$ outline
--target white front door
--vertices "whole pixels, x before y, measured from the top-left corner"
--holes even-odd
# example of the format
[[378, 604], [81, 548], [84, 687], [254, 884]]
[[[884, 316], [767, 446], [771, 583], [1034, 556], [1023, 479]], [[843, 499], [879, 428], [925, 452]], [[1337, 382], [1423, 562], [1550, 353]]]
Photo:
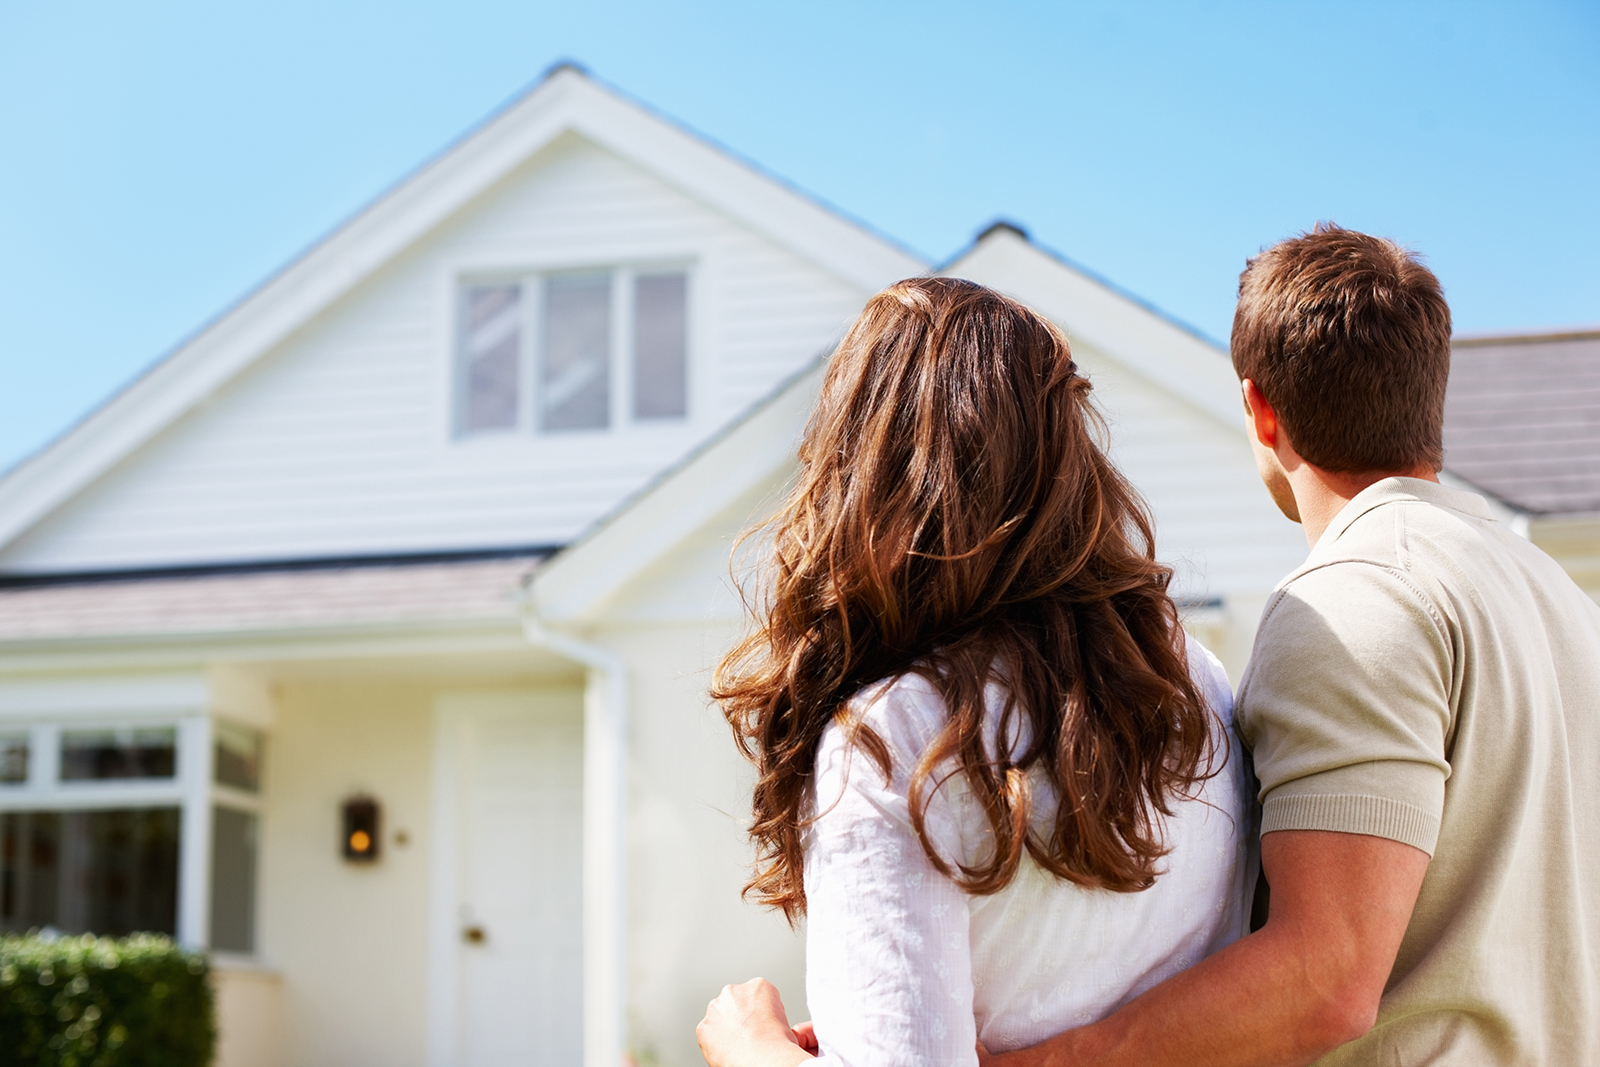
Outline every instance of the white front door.
[[436, 823], [432, 1064], [436, 1067], [576, 1067], [582, 1062], [582, 687], [444, 694], [437, 706]]

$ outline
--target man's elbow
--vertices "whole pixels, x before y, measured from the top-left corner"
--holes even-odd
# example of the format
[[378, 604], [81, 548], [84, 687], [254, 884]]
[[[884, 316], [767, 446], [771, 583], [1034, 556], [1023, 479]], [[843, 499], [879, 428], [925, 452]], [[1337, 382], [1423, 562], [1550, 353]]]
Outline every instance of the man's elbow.
[[1326, 1052], [1366, 1035], [1376, 1023], [1382, 989], [1374, 990], [1366, 982], [1351, 982], [1320, 991], [1309, 1013], [1303, 1034], [1316, 1053]]

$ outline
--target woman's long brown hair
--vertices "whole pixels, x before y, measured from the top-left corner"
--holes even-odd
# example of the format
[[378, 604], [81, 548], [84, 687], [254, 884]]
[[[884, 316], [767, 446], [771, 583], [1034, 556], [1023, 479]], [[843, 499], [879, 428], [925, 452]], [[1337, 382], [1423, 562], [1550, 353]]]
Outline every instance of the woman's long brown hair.
[[[794, 917], [805, 911], [801, 844], [819, 739], [837, 716], [852, 728], [851, 740], [889, 776], [889, 750], [870, 728], [848, 717], [848, 701], [864, 686], [911, 671], [925, 677], [945, 701], [949, 719], [911, 773], [912, 820], [930, 862], [972, 894], [996, 893], [1014, 878], [1025, 851], [1048, 871], [1082, 885], [1132, 892], [1152, 885], [1165, 851], [1160, 817], [1214, 771], [1210, 714], [1191, 680], [1176, 610], [1166, 590], [1172, 573], [1154, 559], [1151, 522], [1143, 502], [1095, 442], [1102, 426], [1062, 333], [1040, 315], [986, 288], [958, 279], [920, 278], [900, 282], [871, 299], [833, 356], [800, 449], [799, 480], [773, 523], [771, 571], [755, 629], [722, 662], [712, 691], [756, 771], [751, 832], [759, 858], [746, 892]], [[937, 769], [949, 761], [960, 770], [988, 818], [995, 846], [969, 864], [937, 855], [921, 823]], [[999, 678], [1009, 696], [1000, 737], [1020, 714], [1031, 724], [1031, 743], [1020, 753], [993, 753], [984, 743], [985, 685]], [[1059, 800], [1047, 830], [1033, 829], [1028, 774], [1041, 767]]]

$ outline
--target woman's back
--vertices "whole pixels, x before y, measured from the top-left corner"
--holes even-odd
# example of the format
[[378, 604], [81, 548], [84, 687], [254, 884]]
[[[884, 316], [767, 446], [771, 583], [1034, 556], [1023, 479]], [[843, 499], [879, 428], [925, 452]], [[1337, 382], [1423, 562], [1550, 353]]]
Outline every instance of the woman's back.
[[[1200, 786], [1194, 799], [1177, 799], [1163, 825], [1169, 852], [1153, 887], [1130, 893], [1085, 888], [1056, 877], [1026, 857], [1015, 878], [996, 894], [969, 895], [931, 864], [912, 826], [908, 798], [911, 768], [948, 717], [933, 685], [914, 673], [864, 691], [851, 706], [887, 745], [893, 766], [890, 783], [838, 725], [827, 730], [818, 753], [815, 794], [819, 816], [805, 834], [805, 885], [808, 902], [808, 1001], [824, 1055], [846, 1064], [975, 1064], [975, 1039], [994, 1051], [1024, 1047], [1097, 1018], [1246, 933], [1247, 923], [1249, 782], [1231, 727], [1231, 690], [1218, 662], [1191, 641], [1190, 660], [1195, 683], [1216, 714], [1221, 771]], [[991, 825], [959, 773], [943, 767], [931, 780], [945, 782], [928, 800], [925, 829], [941, 858], [970, 864], [990, 846]], [[1036, 825], [1055, 811], [1055, 792], [1037, 772], [1031, 779]], [[989, 687], [989, 738], [993, 739], [1005, 693]], [[1018, 730], [1011, 749], [1026, 746], [1027, 736]]]
[[[1239, 759], [1213, 761], [1232, 747], [1220, 718], [1232, 704], [1212, 665], [1196, 674], [1145, 504], [1105, 451], [1103, 425], [1059, 326], [1010, 298], [959, 278], [912, 278], [872, 298], [833, 355], [800, 449], [796, 482], [772, 523], [769, 562], [758, 583], [756, 628], [725, 657], [712, 692], [756, 769], [750, 832], [758, 853], [749, 894], [808, 922], [812, 1009], [821, 1039], [859, 1065], [974, 1063], [977, 1016], [994, 1047], [1010, 1047], [1103, 1010], [1241, 933], [1244, 890]], [[850, 708], [865, 712], [858, 729], [839, 722]], [[784, 1063], [794, 1049], [779, 1031]]]

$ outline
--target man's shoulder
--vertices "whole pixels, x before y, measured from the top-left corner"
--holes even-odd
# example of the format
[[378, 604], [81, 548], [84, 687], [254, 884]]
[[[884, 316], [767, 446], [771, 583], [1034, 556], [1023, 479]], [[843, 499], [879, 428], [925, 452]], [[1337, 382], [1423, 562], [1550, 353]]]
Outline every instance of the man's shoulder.
[[1277, 631], [1316, 623], [1336, 629], [1345, 624], [1356, 626], [1374, 624], [1394, 614], [1410, 619], [1427, 619], [1430, 625], [1441, 626], [1447, 624], [1424, 575], [1417, 575], [1400, 561], [1377, 554], [1351, 554], [1309, 562], [1283, 581], [1268, 602], [1260, 622], [1259, 634], [1268, 638], [1277, 637]]
[[1377, 552], [1345, 554], [1311, 561], [1282, 582], [1264, 610], [1239, 696], [1241, 715], [1252, 691], [1260, 688], [1266, 675], [1268, 688], [1276, 688], [1291, 677], [1307, 682], [1332, 675], [1384, 677], [1400, 662], [1435, 673], [1444, 667], [1452, 644], [1450, 609], [1423, 578], [1409, 571], [1399, 560]]
[[1392, 592], [1404, 587], [1429, 604], [1436, 617], [1469, 627], [1493, 618], [1559, 617], [1575, 621], [1595, 613], [1595, 603], [1578, 588], [1564, 567], [1531, 541], [1485, 513], [1480, 497], [1429, 485], [1435, 494], [1393, 494], [1346, 520], [1336, 537], [1319, 543], [1303, 566], [1279, 586], [1326, 603], [1362, 596], [1362, 583], [1349, 577], [1365, 569], [1386, 572]]
[[1443, 499], [1393, 492], [1371, 500], [1354, 502], [1351, 514], [1341, 515], [1308, 556], [1307, 562], [1280, 582], [1275, 602], [1306, 602], [1322, 610], [1339, 610], [1341, 605], [1369, 609], [1386, 601], [1411, 607], [1414, 602], [1424, 603], [1436, 618], [1449, 611], [1445, 586], [1472, 582], [1474, 572], [1501, 569], [1515, 557], [1526, 567], [1528, 553], [1544, 558], [1540, 552], [1485, 514], [1452, 505], [1459, 492]]

